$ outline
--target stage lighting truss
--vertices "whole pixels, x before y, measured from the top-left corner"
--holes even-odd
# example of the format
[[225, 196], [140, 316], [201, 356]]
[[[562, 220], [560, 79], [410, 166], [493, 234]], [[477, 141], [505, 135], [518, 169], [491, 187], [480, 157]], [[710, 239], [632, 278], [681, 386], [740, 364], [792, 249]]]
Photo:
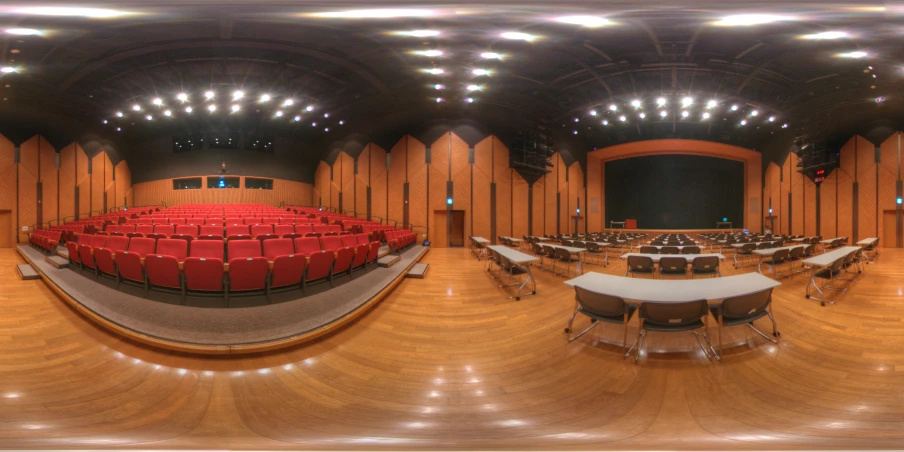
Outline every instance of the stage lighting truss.
[[539, 125], [533, 128], [521, 130], [510, 147], [510, 166], [517, 171], [530, 183], [550, 172], [553, 165], [550, 158], [554, 155], [552, 135], [545, 126]]

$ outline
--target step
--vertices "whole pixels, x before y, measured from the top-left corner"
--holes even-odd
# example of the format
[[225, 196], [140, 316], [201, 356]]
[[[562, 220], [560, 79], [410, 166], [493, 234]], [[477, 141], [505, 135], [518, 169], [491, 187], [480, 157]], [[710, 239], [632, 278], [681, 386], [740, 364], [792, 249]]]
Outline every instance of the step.
[[17, 271], [19, 275], [22, 280], [31, 280], [40, 279], [40, 276], [36, 270], [29, 264], [18, 264], [17, 267]]
[[390, 267], [400, 261], [400, 256], [396, 255], [389, 254], [378, 259], [377, 262], [380, 267]]
[[429, 264], [415, 263], [410, 269], [406, 275], [407, 278], [414, 278], [423, 279], [429, 267]]
[[68, 268], [70, 262], [67, 258], [57, 255], [52, 256], [45, 257], [45, 261], [49, 263], [58, 269], [63, 269]]

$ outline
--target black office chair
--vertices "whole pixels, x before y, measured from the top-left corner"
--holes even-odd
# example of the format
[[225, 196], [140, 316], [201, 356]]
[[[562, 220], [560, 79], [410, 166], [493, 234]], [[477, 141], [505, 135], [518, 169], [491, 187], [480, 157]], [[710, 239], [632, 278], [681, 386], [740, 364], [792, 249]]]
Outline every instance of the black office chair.
[[763, 263], [772, 266], [773, 278], [777, 278], [785, 276], [777, 272], [777, 267], [781, 265], [789, 265], [790, 249], [777, 249], [770, 258], [763, 261]]
[[753, 254], [753, 250], [757, 249], [757, 244], [753, 243], [744, 243], [742, 247], [737, 250], [734, 257], [734, 264], [735, 268], [739, 268], [743, 266], [745, 258], [750, 258]]
[[638, 361], [646, 334], [650, 332], [681, 332], [692, 331], [706, 358], [710, 358], [709, 352], [696, 331], [702, 328], [704, 339], [709, 342], [707, 334], [707, 320], [709, 312], [707, 300], [694, 301], [678, 303], [663, 303], [643, 302], [639, 308], [640, 326], [637, 343], [637, 352], [635, 356], [635, 363]]
[[659, 264], [659, 269], [660, 277], [671, 276], [682, 276], [687, 278], [688, 274], [687, 265], [688, 263], [686, 258], [682, 257], [661, 257]]
[[653, 259], [647, 256], [628, 256], [627, 261], [627, 269], [625, 275], [626, 277], [629, 273], [633, 277], [636, 275], [650, 275], [651, 277], [655, 277], [655, 265]]
[[630, 352], [627, 348], [628, 323], [638, 308], [634, 306], [627, 305], [623, 299], [591, 291], [575, 285], [575, 295], [578, 305], [569, 324], [569, 332], [575, 315], [579, 313], [585, 315], [591, 319], [591, 325], [577, 335], [569, 337], [569, 342], [576, 340], [596, 326], [601, 322], [624, 325], [623, 349], [627, 358]]
[[[771, 301], [772, 288], [764, 291], [737, 297], [725, 299], [721, 305], [711, 308], [711, 312], [719, 325], [719, 350], [717, 354], [713, 349], [716, 359], [720, 360], [723, 349], [722, 330], [724, 326], [746, 325], [761, 336], [773, 343], [777, 344], [780, 333], [777, 329], [777, 325], [771, 310]], [[754, 321], [767, 316], [772, 322], [773, 332], [771, 337], [761, 331], [754, 326]]]
[[[569, 251], [561, 248], [555, 248], [555, 260], [566, 264], [566, 271], [562, 274], [566, 275], [570, 273], [570, 268], [572, 263], [578, 262], [578, 259], [572, 255]], [[554, 261], [554, 266], [553, 271], [554, 275], [560, 274], [555, 271], [555, 267], [556, 263]]]
[[601, 259], [602, 257], [602, 265], [607, 266], [608, 262], [608, 255], [607, 251], [605, 247], [600, 247], [598, 243], [590, 241], [585, 243], [588, 255], [597, 257], [597, 265], [600, 265]]

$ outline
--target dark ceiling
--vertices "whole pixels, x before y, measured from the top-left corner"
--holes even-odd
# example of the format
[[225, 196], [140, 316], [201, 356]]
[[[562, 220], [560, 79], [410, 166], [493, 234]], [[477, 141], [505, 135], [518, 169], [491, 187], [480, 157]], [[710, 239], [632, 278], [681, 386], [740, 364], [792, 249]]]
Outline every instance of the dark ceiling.
[[[128, 160], [130, 143], [199, 130], [232, 129], [291, 136], [324, 150], [354, 134], [388, 145], [405, 133], [418, 133], [444, 122], [469, 121], [505, 138], [526, 127], [544, 124], [588, 149], [639, 139], [685, 137], [729, 142], [756, 149], [787, 149], [791, 139], [802, 132], [836, 143], [856, 132], [876, 135], [875, 130], [896, 130], [902, 110], [900, 49], [904, 43], [903, 7], [878, 3], [820, 1], [758, 2], [624, 2], [416, 2], [193, 1], [41, 2], [0, 2], [3, 29], [26, 28], [42, 31], [40, 35], [3, 35], [4, 64], [19, 71], [1, 75], [0, 131], [15, 140], [40, 132], [60, 147], [75, 139], [109, 142]], [[366, 9], [428, 10], [427, 17], [337, 18], [312, 14]], [[38, 15], [31, 8], [44, 6], [105, 8], [127, 14], [104, 18]], [[719, 26], [714, 22], [741, 13], [779, 15], [776, 22], [745, 26]], [[558, 22], [557, 17], [588, 14], [611, 22], [597, 28]], [[800, 36], [832, 31], [849, 33], [841, 39], [811, 40]], [[395, 31], [438, 30], [436, 37], [399, 36]], [[535, 35], [533, 42], [501, 38], [504, 31]], [[207, 112], [203, 92], [215, 90], [216, 113]], [[235, 90], [244, 91], [238, 114], [229, 112]], [[842, 58], [837, 55], [855, 51], [868, 52], [865, 58]], [[442, 50], [445, 55], [429, 58], [413, 51]], [[482, 52], [500, 53], [503, 59], [481, 59]], [[490, 69], [490, 76], [473, 76], [472, 69]], [[191, 96], [185, 105], [175, 98], [181, 91]], [[266, 92], [274, 98], [264, 105], [256, 101]], [[433, 67], [445, 70], [440, 76], [424, 72]], [[482, 86], [481, 91], [467, 92], [469, 83]], [[662, 96], [668, 103], [660, 109], [655, 102]], [[684, 97], [693, 98], [693, 105], [681, 106]], [[710, 110], [705, 103], [714, 99], [719, 104]], [[151, 104], [159, 96], [163, 106]]]

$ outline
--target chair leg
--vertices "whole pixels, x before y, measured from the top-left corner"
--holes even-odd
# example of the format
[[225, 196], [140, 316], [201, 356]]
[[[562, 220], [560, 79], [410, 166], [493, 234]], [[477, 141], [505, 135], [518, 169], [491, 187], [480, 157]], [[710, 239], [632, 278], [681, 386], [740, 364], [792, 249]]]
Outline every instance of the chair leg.
[[[638, 361], [642, 348], [646, 333], [646, 331], [641, 328], [638, 334], [638, 340], [634, 343], [637, 347], [637, 351], [634, 359], [635, 365]], [[627, 357], [630, 353], [630, 349], [625, 357]]]
[[596, 320], [591, 319], [591, 323], [590, 326], [575, 336], [573, 336], [569, 337], [569, 342], [571, 342], [577, 339], [595, 327], [600, 323]]

